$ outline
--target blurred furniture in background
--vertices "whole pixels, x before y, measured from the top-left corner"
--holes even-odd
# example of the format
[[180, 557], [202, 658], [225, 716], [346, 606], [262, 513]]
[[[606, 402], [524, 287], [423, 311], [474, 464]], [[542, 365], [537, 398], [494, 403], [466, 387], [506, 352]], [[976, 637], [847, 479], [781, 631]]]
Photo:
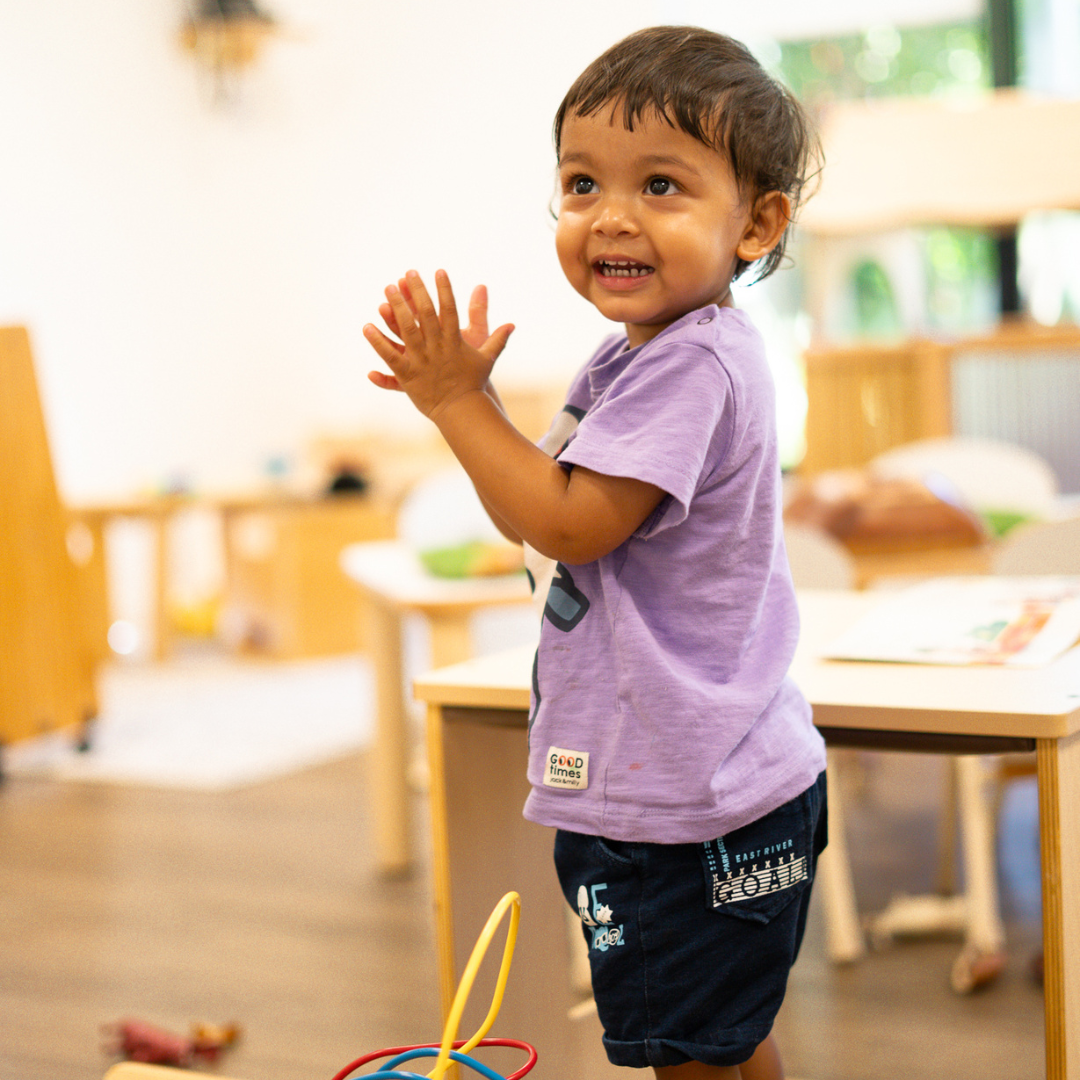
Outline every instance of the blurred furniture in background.
[[[1080, 575], [1080, 517], [1034, 523], [1019, 526], [1003, 540], [994, 556], [992, 572], [1002, 575]], [[1032, 754], [1020, 755], [1005, 755], [990, 759], [984, 763], [992, 788], [990, 812], [995, 823], [1006, 785], [1011, 781], [1035, 775], [1037, 762]]]
[[815, 526], [838, 539], [854, 559], [856, 587], [899, 584], [901, 579], [955, 574], [990, 573], [1003, 536], [1024, 522], [1053, 520], [1077, 513], [1073, 500], [1061, 497], [1056, 472], [1041, 455], [1025, 447], [997, 439], [948, 436], [903, 443], [873, 457], [861, 468], [836, 469], [790, 479], [785, 495], [786, 522]]
[[[1069, 652], [1039, 671], [981, 667], [958, 668], [826, 661], [819, 658], [832, 642], [876, 605], [873, 594], [835, 591], [799, 592], [799, 606], [804, 628], [791, 673], [814, 707], [815, 721], [833, 745], [955, 754], [987, 754], [1037, 746], [1045, 951], [1046, 1076], [1051, 1080], [1080, 1076], [1074, 1052], [1080, 1038], [1080, 967], [1072, 962], [1080, 946], [1080, 929], [1075, 898], [1080, 892], [1080, 705], [1075, 693], [1080, 670], [1080, 651]], [[501, 1016], [516, 1034], [567, 1058], [550, 1067], [565, 1076], [601, 1075], [581, 1059], [580, 1019], [596, 1024], [592, 1014], [573, 1006], [568, 953], [559, 945], [566, 901], [537, 874], [551, 853], [551, 833], [523, 820], [531, 650], [525, 647], [430, 673], [417, 681], [417, 694], [429, 704], [433, 865], [441, 991], [445, 1009], [478, 924], [499, 892], [514, 887], [530, 897], [529, 920], [541, 928], [537, 937], [519, 941], [514, 985], [527, 987], [525, 994], [508, 993]], [[482, 762], [487, 783], [476, 783], [477, 762]]]
[[[473, 615], [485, 608], [518, 605], [532, 615], [531, 592], [520, 549], [507, 543], [493, 526], [463, 468], [453, 461], [415, 482], [398, 506], [394, 542], [352, 544], [341, 553], [340, 565], [353, 583], [374, 668], [376, 684], [376, 757], [379, 763], [372, 797], [378, 863], [386, 874], [405, 872], [413, 860], [409, 806], [409, 768], [427, 773], [426, 755], [413, 736], [403, 643], [406, 617], [416, 614], [425, 622], [430, 641], [427, 666], [442, 667], [474, 656]], [[432, 553], [449, 552], [476, 542], [511, 552], [514, 572], [499, 572], [507, 567], [505, 555], [482, 572], [471, 571], [458, 578], [435, 575], [425, 565]], [[532, 419], [532, 431], [547, 427], [538, 410]]]
[[[191, 1069], [185, 1068], [178, 1068], [135, 1062], [120, 1062], [109, 1068], [105, 1074], [103, 1080], [189, 1080], [193, 1074]], [[216, 1080], [229, 1080], [224, 1076], [215, 1072]]]
[[1057, 516], [1058, 484], [1057, 475], [1044, 458], [1023, 446], [995, 439], [951, 436], [913, 442], [898, 446], [874, 457], [869, 464], [870, 471], [877, 477], [915, 479], [933, 489], [943, 487], [945, 496], [955, 495], [963, 505], [994, 523], [995, 515], [1005, 529], [1025, 519], [1044, 520]]
[[[338, 556], [350, 544], [391, 538], [417, 516], [407, 508], [422, 504], [413, 494], [430, 489], [431, 480], [459, 468], [437, 432], [423, 428], [416, 434], [376, 432], [326, 434], [313, 439], [298, 473], [249, 491], [165, 493], [71, 507], [73, 527], [69, 540], [80, 561], [79, 582], [85, 643], [97, 660], [114, 656], [107, 639], [113, 620], [108, 555], [110, 532], [124, 522], [144, 528], [149, 542], [147, 654], [157, 661], [168, 659], [182, 632], [177, 608], [175, 563], [184, 552], [183, 518], [191, 512], [207, 512], [219, 518], [224, 581], [211, 606], [222, 614], [210, 631], [230, 646], [280, 659], [324, 655], [367, 647], [360, 611], [362, 598], [343, 576]], [[502, 400], [516, 426], [529, 438], [539, 439], [562, 404], [563, 388], [547, 385], [508, 387]], [[353, 478], [357, 489], [329, 494], [332, 477]], [[454, 519], [455, 514], [426, 514], [428, 525]]]
[[342, 578], [337, 556], [349, 542], [393, 536], [394, 508], [368, 494], [310, 495], [272, 489], [242, 493], [163, 494], [122, 502], [72, 506], [72, 519], [88, 538], [87, 548], [93, 553], [94, 587], [92, 610], [94, 648], [99, 656], [111, 655], [105, 638], [111, 621], [105, 556], [111, 524], [129, 520], [146, 525], [151, 532], [152, 657], [159, 661], [169, 658], [178, 634], [173, 618], [170, 571], [174, 558], [174, 530], [181, 516], [192, 510], [206, 510], [220, 516], [226, 575], [223, 602], [227, 614], [224, 632], [230, 645], [280, 658], [293, 658], [347, 651], [359, 645], [357, 600]]
[[[995, 978], [1004, 963], [1004, 934], [998, 901], [995, 821], [1004, 783], [1035, 772], [1034, 754], [989, 756], [967, 755], [950, 758], [942, 815], [938, 892], [934, 895], [897, 897], [883, 912], [868, 921], [871, 934], [881, 940], [912, 932], [961, 931], [966, 940], [950, 974], [953, 988], [964, 994]], [[980, 440], [927, 440], [904, 447], [871, 462], [871, 469], [888, 479], [940, 480], [951, 485], [965, 502], [982, 510], [1011, 508], [1028, 514], [1052, 514], [1056, 506], [1056, 477], [1039, 456], [1017, 447]], [[823, 863], [821, 877], [829, 956], [836, 961], [858, 959], [864, 948], [857, 917], [844, 834], [843, 800], [851, 763], [847, 751], [829, 749], [829, 771], [833, 854]], [[990, 552], [988, 570], [1008, 575], [1080, 573], [1080, 518], [1019, 525]], [[798, 588], [835, 589], [847, 587], [858, 577], [852, 555], [829, 534], [787, 521], [785, 535], [794, 579]], [[958, 816], [965, 885], [963, 893], [957, 893], [954, 869], [958, 855], [953, 808]]]
[[[851, 765], [852, 750], [827, 747], [829, 844], [819, 858], [817, 876], [825, 917], [827, 954], [834, 963], [853, 962], [864, 955], [866, 946], [860, 922], [851, 871], [845, 823], [846, 773]], [[786, 547], [793, 580], [797, 589], [831, 590], [849, 590], [854, 587], [856, 575], [853, 557], [838, 541], [823, 531], [794, 523], [785, 523], [784, 531]]]
[[99, 582], [84, 568], [91, 554], [86, 551], [86, 537], [69, 533], [71, 522], [58, 494], [35, 375], [29, 335], [24, 327], [0, 327], [0, 534], [0, 743], [31, 737], [56, 728], [84, 725], [98, 713], [93, 670], [100, 656], [86, 611]]
[[[912, 227], [955, 226], [1012, 231], [1033, 211], [1080, 210], [1080, 101], [1050, 99], [1014, 90], [1000, 90], [958, 99], [908, 97], [834, 102], [822, 117], [821, 132], [827, 163], [820, 188], [800, 215], [800, 233], [804, 237], [808, 312], [821, 337], [838, 297], [844, 259], [854, 237], [878, 237]], [[1027, 321], [1009, 321], [991, 333], [942, 343], [916, 339], [889, 344], [815, 345], [805, 354], [808, 398], [806, 473], [861, 465], [895, 445], [919, 439], [953, 435], [999, 439], [1030, 448], [1051, 464], [1065, 492], [1080, 492], [1080, 327], [1047, 328]]]
[[991, 227], [1012, 225], [1033, 210], [1080, 209], [1080, 142], [1072, 136], [1080, 129], [1080, 100], [1054, 99], [1007, 88], [958, 99], [916, 96], [835, 101], [820, 123], [828, 167], [820, 191], [807, 203], [799, 224], [815, 237], [829, 238], [883, 231], [912, 224], [940, 223]]
[[1053, 521], [1035, 522], [1019, 526], [1002, 541], [997, 550], [993, 562], [993, 572], [1002, 575], [1080, 575], [1080, 516]]
[[480, 608], [501, 604], [530, 604], [529, 582], [524, 573], [454, 580], [429, 575], [412, 549], [399, 541], [350, 545], [341, 555], [341, 566], [358, 588], [375, 675], [375, 757], [378, 762], [372, 792], [377, 860], [384, 874], [400, 873], [410, 868], [413, 858], [410, 821], [408, 776], [412, 745], [402, 640], [403, 619], [410, 614], [421, 615], [431, 631], [431, 663], [434, 668], [466, 660], [473, 655], [469, 626], [471, 615]]
[[806, 454], [799, 472], [808, 476], [832, 469], [860, 467], [902, 444], [951, 436], [1006, 442], [1036, 453], [1050, 467], [1064, 491], [1080, 491], [1080, 328], [1011, 324], [990, 335], [943, 343], [917, 339], [894, 345], [864, 344], [812, 346], [804, 355], [807, 391]]
[[785, 524], [814, 528], [839, 542], [853, 561], [854, 585], [860, 588], [896, 583], [903, 578], [987, 572], [992, 538], [983, 520], [974, 510], [964, 505], [958, 492], [946, 486], [941, 478], [877, 476], [869, 465], [861, 469], [832, 470], [790, 482], [785, 493]]
[[224, 510], [226, 573], [224, 629], [229, 644], [278, 658], [295, 658], [335, 654], [375, 647], [362, 623], [360, 598], [341, 572], [340, 552], [353, 543], [391, 538], [395, 530], [394, 507], [364, 494], [340, 494], [301, 500], [269, 500], [260, 507], [229, 507]]
[[800, 474], [812, 475], [828, 470], [862, 466], [879, 454], [897, 445], [950, 434], [951, 427], [948, 358], [945, 348], [936, 342], [916, 340], [892, 345], [870, 343], [838, 346], [814, 345], [804, 355], [807, 394], [806, 453], [800, 465]]

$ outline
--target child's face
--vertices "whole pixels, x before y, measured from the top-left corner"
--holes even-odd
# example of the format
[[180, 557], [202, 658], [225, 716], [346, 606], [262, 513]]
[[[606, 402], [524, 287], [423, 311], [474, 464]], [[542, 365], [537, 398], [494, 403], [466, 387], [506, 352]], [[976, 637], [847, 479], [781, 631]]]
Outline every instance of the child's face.
[[569, 282], [607, 318], [624, 323], [632, 346], [650, 339], [687, 313], [708, 304], [731, 305], [730, 284], [741, 247], [751, 225], [751, 215], [724, 156], [658, 117], [649, 117], [629, 131], [607, 108], [588, 116], [572, 115], [565, 120], [560, 140], [560, 199], [556, 237], [559, 259]]

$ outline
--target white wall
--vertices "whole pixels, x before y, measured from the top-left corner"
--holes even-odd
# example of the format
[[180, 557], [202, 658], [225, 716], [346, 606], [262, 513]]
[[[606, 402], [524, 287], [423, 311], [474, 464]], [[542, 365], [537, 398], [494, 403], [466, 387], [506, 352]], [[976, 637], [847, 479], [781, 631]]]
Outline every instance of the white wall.
[[[503, 363], [516, 380], [568, 373], [606, 326], [564, 285], [553, 254], [548, 206], [552, 190], [551, 114], [572, 78], [595, 54], [626, 31], [653, 21], [651, 3], [637, 0], [595, 11], [566, 2], [523, 17], [523, 5], [492, 2], [379, 4], [360, 0], [267, 0], [289, 33], [271, 44], [229, 108], [213, 106], [209, 85], [176, 42], [183, 6], [176, 0], [52, 0], [47, 4], [5, 4], [0, 22], [0, 323], [24, 323], [31, 328], [58, 478], [72, 500], [122, 495], [178, 479], [209, 489], [253, 481], [275, 453], [292, 454], [321, 429], [419, 423], [405, 403], [366, 383], [373, 358], [359, 331], [375, 314], [383, 286], [408, 268], [446, 266], [463, 292], [480, 280], [491, 289], [494, 318], [520, 327]], [[572, 35], [557, 8], [575, 13]]]
[[[214, 106], [210, 86], [177, 43], [183, 0], [53, 0], [4, 4], [0, 13], [0, 322], [30, 326], [59, 482], [72, 501], [125, 495], [179, 480], [205, 490], [257, 481], [272, 455], [297, 455], [312, 436], [327, 429], [422, 425], [405, 402], [365, 381], [373, 359], [360, 328], [375, 316], [383, 286], [408, 268], [447, 268], [463, 293], [480, 280], [490, 287], [495, 322], [514, 321], [519, 329], [499, 365], [503, 380], [565, 379], [608, 326], [562, 280], [553, 250], [549, 203], [553, 189], [552, 114], [569, 83], [594, 56], [632, 28], [663, 21], [709, 21], [745, 35], [753, 9], [732, 0], [623, 0], [618, 4], [408, 0], [264, 0], [286, 30], [242, 83], [230, 107]], [[811, 8], [800, 0], [775, 0], [767, 7], [783, 28], [797, 11], [836, 9], [837, 1]], [[860, 0], [859, 19], [887, 18], [896, 0]]]

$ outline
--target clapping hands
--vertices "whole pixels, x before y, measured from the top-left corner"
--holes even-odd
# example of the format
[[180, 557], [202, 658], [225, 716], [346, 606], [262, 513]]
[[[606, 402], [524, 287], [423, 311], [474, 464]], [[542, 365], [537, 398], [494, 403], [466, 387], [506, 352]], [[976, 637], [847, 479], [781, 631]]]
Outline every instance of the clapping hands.
[[418, 410], [433, 420], [460, 397], [474, 391], [484, 392], [494, 363], [503, 350], [514, 327], [507, 323], [489, 334], [487, 316], [488, 299], [485, 285], [474, 288], [468, 307], [469, 325], [461, 330], [455, 300], [448, 275], [440, 269], [435, 276], [438, 309], [417, 271], [409, 271], [400, 282], [385, 289], [386, 302], [378, 309], [390, 332], [400, 340], [394, 341], [372, 324], [366, 324], [362, 332], [391, 372], [371, 371], [368, 378], [380, 388], [405, 392]]

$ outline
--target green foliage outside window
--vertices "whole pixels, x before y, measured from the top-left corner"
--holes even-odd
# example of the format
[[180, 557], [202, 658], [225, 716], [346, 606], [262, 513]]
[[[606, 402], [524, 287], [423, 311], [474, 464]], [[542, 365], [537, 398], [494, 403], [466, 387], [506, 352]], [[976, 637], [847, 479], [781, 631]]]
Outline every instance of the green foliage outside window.
[[[872, 26], [863, 33], [827, 39], [781, 43], [779, 67], [781, 75], [813, 113], [835, 100], [898, 96], [937, 96], [987, 90], [992, 82], [985, 27], [976, 21], [907, 28]], [[996, 318], [996, 249], [992, 237], [979, 230], [939, 227], [922, 231], [926, 284], [925, 318], [928, 329], [961, 331], [985, 325]], [[852, 274], [856, 326], [851, 328], [860, 336], [891, 337], [902, 331], [890, 284], [883, 270], [871, 259], [857, 264]]]
[[813, 108], [831, 99], [863, 98], [868, 96], [931, 95], [960, 90], [985, 88], [990, 86], [990, 67], [983, 27], [977, 23], [960, 23], [901, 29], [890, 26], [871, 27], [861, 34], [822, 40], [781, 43], [780, 69], [784, 78], [806, 104]]

